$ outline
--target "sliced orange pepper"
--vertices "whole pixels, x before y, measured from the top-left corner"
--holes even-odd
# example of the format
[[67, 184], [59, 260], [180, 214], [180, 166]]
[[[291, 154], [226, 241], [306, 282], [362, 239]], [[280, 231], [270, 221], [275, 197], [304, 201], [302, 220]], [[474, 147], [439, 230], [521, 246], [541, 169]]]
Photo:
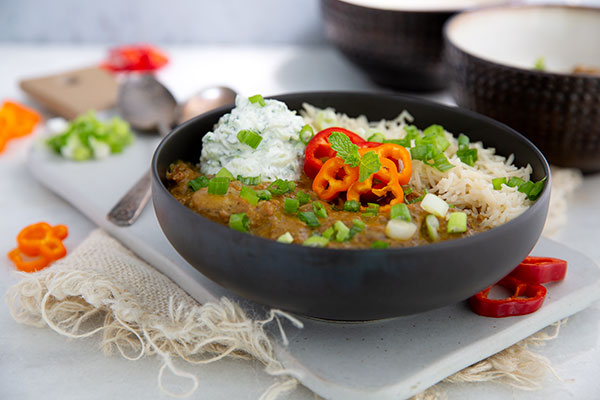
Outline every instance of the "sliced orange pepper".
[[[378, 172], [372, 175], [363, 182], [356, 181], [347, 189], [347, 200], [354, 200], [361, 203], [361, 196], [372, 194], [379, 198], [383, 198], [390, 192], [394, 197], [389, 203], [380, 207], [380, 212], [386, 212], [390, 210], [391, 206], [404, 201], [404, 193], [398, 179], [399, 176], [395, 162], [387, 158], [380, 158], [382, 166]], [[383, 184], [374, 186], [373, 183], [374, 179], [380, 180]], [[361, 210], [365, 211], [366, 207], [361, 205]]]
[[13, 262], [18, 270], [25, 272], [35, 272], [47, 267], [50, 263], [52, 261], [43, 256], [38, 256], [37, 258], [27, 261], [23, 259], [23, 255], [18, 247], [9, 252], [8, 255], [9, 259]]
[[344, 162], [341, 158], [336, 157], [332, 157], [323, 164], [313, 182], [312, 188], [319, 198], [328, 201], [334, 199], [339, 193], [347, 190], [352, 184], [358, 180], [359, 172], [357, 167], [351, 167]]
[[33, 110], [18, 103], [11, 101], [5, 101], [0, 109], [0, 153], [10, 139], [24, 136], [31, 133], [41, 118], [39, 114]]
[[[359, 153], [362, 157], [367, 151], [373, 151], [378, 154], [380, 161], [385, 158], [393, 161], [396, 165], [398, 173], [398, 180], [401, 185], [406, 185], [410, 180], [412, 169], [412, 163], [409, 151], [404, 147], [400, 145], [391, 143], [386, 143], [379, 146], [370, 148], [363, 148], [359, 149]], [[402, 168], [400, 171], [400, 161], [402, 164]]]
[[[68, 228], [64, 225], [51, 226], [45, 222], [40, 222], [28, 226], [21, 230], [17, 236], [17, 247], [9, 252], [8, 256], [15, 264], [18, 270], [29, 272], [33, 272], [44, 268], [52, 262], [65, 256], [67, 252], [62, 240], [66, 238], [68, 234]], [[22, 256], [37, 257], [37, 258], [27, 261]]]

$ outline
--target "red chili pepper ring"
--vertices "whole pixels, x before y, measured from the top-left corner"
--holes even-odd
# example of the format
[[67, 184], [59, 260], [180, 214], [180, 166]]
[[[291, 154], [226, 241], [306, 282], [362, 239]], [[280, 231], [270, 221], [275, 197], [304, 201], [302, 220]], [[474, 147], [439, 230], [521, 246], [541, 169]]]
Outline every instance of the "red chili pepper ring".
[[502, 286], [512, 291], [513, 295], [504, 299], [489, 299], [489, 295], [491, 287], [473, 296], [469, 299], [469, 304], [472, 310], [476, 313], [483, 316], [499, 318], [529, 314], [538, 310], [543, 304], [547, 291], [545, 287], [539, 284], [532, 284], [521, 281], [508, 275], [496, 284]]

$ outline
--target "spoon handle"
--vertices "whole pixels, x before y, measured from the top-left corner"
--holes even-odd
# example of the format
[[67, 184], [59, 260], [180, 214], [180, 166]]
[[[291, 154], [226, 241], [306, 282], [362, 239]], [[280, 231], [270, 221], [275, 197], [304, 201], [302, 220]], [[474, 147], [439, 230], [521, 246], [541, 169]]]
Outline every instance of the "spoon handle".
[[148, 201], [151, 195], [151, 184], [150, 171], [147, 171], [138, 181], [119, 201], [107, 215], [108, 220], [119, 226], [129, 226], [133, 224], [141, 213]]

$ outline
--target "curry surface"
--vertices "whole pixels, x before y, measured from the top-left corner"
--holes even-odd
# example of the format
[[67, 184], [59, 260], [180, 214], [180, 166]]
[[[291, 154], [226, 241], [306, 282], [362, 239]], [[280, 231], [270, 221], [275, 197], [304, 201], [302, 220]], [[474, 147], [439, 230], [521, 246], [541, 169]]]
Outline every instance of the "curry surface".
[[[321, 233], [338, 221], [342, 221], [350, 229], [353, 225], [353, 220], [360, 218], [366, 225], [365, 229], [346, 242], [329, 241], [328, 247], [341, 248], [369, 248], [374, 241], [384, 241], [392, 247], [410, 247], [432, 243], [424, 230], [424, 220], [428, 213], [421, 208], [419, 203], [407, 204], [413, 221], [419, 228], [411, 239], [402, 241], [388, 238], [385, 234], [385, 228], [389, 218], [389, 213], [382, 213], [376, 216], [368, 216], [360, 212], [350, 212], [340, 210], [342, 202], [332, 204], [318, 199], [317, 195], [312, 190], [312, 181], [304, 175], [296, 184], [296, 188], [293, 192], [279, 196], [273, 196], [271, 200], [266, 201], [262, 200], [255, 206], [240, 196], [241, 182], [231, 181], [226, 195], [210, 195], [206, 187], [194, 192], [187, 183], [201, 175], [198, 169], [189, 163], [178, 161], [171, 165], [167, 174], [170, 193], [181, 203], [205, 217], [227, 226], [231, 214], [246, 213], [250, 221], [250, 233], [259, 236], [275, 240], [284, 233], [290, 232], [296, 244], [301, 244], [312, 235]], [[321, 226], [314, 228], [309, 227], [294, 215], [285, 211], [283, 205], [285, 197], [296, 198], [296, 192], [301, 190], [310, 195], [311, 202], [300, 207], [299, 211], [313, 211], [312, 201], [320, 201], [326, 207], [328, 218], [319, 219]], [[441, 240], [448, 240], [469, 236], [487, 229], [480, 227], [480, 220], [468, 214], [466, 233], [450, 234], [446, 232], [447, 224], [445, 219], [438, 219], [440, 223], [439, 234]], [[251, 187], [257, 190], [266, 189], [268, 182]], [[408, 200], [419, 197], [419, 193], [414, 192], [406, 196]]]

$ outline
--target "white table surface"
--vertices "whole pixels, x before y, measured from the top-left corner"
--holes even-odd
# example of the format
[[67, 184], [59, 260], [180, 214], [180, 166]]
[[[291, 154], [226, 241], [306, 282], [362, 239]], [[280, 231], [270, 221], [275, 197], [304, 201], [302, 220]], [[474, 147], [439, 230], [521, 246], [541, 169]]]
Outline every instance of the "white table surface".
[[[121, 399], [169, 398], [159, 392], [156, 380], [161, 361], [153, 357], [134, 362], [128, 361], [116, 355], [105, 357], [100, 350], [98, 338], [70, 341], [49, 330], [18, 325], [10, 316], [5, 304], [0, 309], [0, 399]], [[202, 87], [224, 83], [245, 95], [259, 94], [268, 95], [294, 91], [341, 90], [384, 91], [375, 86], [336, 52], [328, 48], [271, 47], [203, 47], [167, 48], [173, 62], [158, 76], [181, 101]], [[548, 377], [543, 390], [531, 392], [518, 391], [494, 384], [443, 385], [450, 399], [598, 399], [600, 389], [600, 303], [571, 317], [558, 338], [537, 351], [549, 358], [562, 381]], [[5, 254], [15, 246], [15, 234], [27, 224], [43, 220], [67, 224], [71, 230], [66, 247], [74, 249], [95, 226], [66, 202], [36, 182], [26, 168], [25, 156], [34, 136], [10, 142], [0, 157], [0, 253]], [[10, 98], [32, 104], [18, 88], [19, 79], [96, 64], [106, 55], [103, 47], [51, 47], [0, 45], [0, 100]], [[211, 365], [189, 368], [199, 377], [200, 387], [191, 398], [216, 399], [256, 399], [275, 380], [262, 372], [261, 366], [251, 362], [224, 360]], [[567, 224], [555, 238], [600, 262], [600, 174], [585, 177], [584, 185], [570, 204]], [[0, 292], [4, 292], [19, 279], [7, 257], [0, 255]], [[301, 388], [284, 398], [297, 399], [313, 399], [314, 395], [307, 389]], [[451, 104], [448, 94], [440, 93], [426, 97]], [[187, 383], [174, 379], [167, 381], [174, 385]]]

